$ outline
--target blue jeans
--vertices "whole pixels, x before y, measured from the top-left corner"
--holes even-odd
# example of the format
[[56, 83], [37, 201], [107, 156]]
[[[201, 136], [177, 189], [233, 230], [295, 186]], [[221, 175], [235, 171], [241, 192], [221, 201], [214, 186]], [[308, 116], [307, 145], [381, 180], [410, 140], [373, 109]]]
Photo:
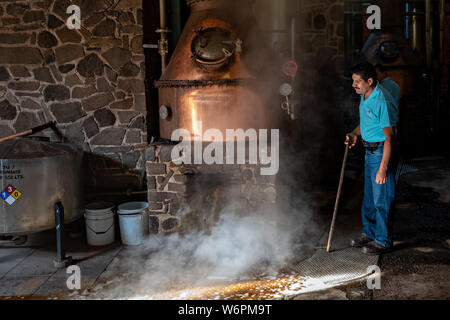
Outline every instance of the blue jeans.
[[388, 181], [384, 184], [376, 184], [376, 175], [380, 167], [383, 155], [383, 145], [374, 151], [370, 151], [366, 149], [365, 160], [365, 168], [364, 197], [362, 207], [363, 236], [370, 238], [383, 247], [389, 247], [392, 245], [391, 224], [391, 216], [395, 195], [395, 176], [391, 162], [389, 166], [387, 176]]

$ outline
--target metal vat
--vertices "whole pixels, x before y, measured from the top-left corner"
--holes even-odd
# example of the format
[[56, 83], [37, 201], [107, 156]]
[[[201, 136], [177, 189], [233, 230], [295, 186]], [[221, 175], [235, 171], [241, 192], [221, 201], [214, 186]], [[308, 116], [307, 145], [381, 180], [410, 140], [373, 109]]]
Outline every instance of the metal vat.
[[159, 91], [161, 137], [171, 140], [173, 132], [177, 129], [185, 129], [191, 133], [191, 140], [204, 140], [201, 133], [213, 128], [220, 131], [225, 141], [226, 129], [279, 129], [283, 122], [284, 114], [280, 107], [278, 89], [281, 83], [281, 66], [277, 70], [278, 61], [264, 50], [267, 41], [254, 38], [256, 23], [249, 18], [251, 14], [245, 10], [240, 10], [237, 15], [236, 8], [254, 6], [255, 1], [245, 1], [245, 5], [235, 1], [223, 0], [186, 0], [191, 7], [191, 14], [165, 72], [155, 84]]
[[1, 184], [0, 197], [0, 235], [24, 235], [55, 228], [55, 216], [54, 209], [55, 203], [60, 201], [63, 205], [65, 214], [64, 221], [68, 223], [80, 218], [82, 212], [80, 200], [82, 195], [81, 178], [82, 152], [78, 151], [67, 145], [20, 138], [0, 143], [0, 178]]

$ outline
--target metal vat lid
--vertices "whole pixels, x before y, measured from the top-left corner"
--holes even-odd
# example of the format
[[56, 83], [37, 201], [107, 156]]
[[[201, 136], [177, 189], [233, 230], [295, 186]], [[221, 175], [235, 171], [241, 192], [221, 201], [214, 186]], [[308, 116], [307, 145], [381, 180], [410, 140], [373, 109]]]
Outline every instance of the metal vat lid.
[[69, 147], [61, 144], [39, 141], [34, 141], [29, 139], [23, 138], [19, 138], [10, 140], [0, 143], [0, 159], [24, 159], [35, 158], [52, 157], [65, 154], [72, 153], [72, 149]]

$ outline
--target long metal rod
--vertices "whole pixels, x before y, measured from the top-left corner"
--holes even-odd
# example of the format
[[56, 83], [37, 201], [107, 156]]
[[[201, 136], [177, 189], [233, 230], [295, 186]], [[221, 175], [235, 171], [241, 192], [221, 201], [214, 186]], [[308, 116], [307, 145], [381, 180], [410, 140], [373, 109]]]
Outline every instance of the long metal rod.
[[64, 208], [62, 202], [57, 202], [54, 207], [55, 211], [55, 219], [56, 235], [57, 257], [53, 262], [55, 267], [59, 269], [64, 268], [72, 264], [72, 257], [66, 255], [65, 247], [64, 242]]
[[346, 165], [348, 155], [349, 145], [346, 145], [346, 147], [342, 166], [341, 171], [339, 184], [337, 194], [336, 200], [334, 208], [333, 216], [327, 245], [327, 249], [326, 249], [328, 253], [330, 252], [331, 242], [334, 231], [336, 218], [337, 214], [337, 211], [342, 190], [342, 188], [344, 176]]
[[55, 204], [55, 217], [56, 233], [57, 255], [57, 261], [60, 262], [64, 261], [66, 257], [64, 243], [63, 234], [64, 230], [64, 208], [60, 202], [59, 202]]
[[160, 0], [160, 26], [161, 28], [165, 28], [167, 27], [166, 10], [166, 1], [164, 0]]
[[167, 26], [166, 7], [166, 0], [161, 0], [159, 1], [160, 7], [160, 31], [161, 43], [164, 47], [165, 48], [160, 48], [162, 71], [164, 73], [167, 65], [166, 52], [164, 51], [166, 48], [165, 43], [166, 45], [167, 39], [166, 34], [167, 30]]

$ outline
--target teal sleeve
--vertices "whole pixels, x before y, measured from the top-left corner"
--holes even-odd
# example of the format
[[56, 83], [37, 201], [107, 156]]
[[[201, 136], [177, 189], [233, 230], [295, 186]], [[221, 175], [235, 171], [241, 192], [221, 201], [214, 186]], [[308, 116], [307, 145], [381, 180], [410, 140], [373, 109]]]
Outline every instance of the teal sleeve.
[[389, 100], [385, 99], [384, 99], [380, 107], [380, 123], [382, 128], [396, 126], [398, 121], [398, 115], [397, 117], [395, 108]]

